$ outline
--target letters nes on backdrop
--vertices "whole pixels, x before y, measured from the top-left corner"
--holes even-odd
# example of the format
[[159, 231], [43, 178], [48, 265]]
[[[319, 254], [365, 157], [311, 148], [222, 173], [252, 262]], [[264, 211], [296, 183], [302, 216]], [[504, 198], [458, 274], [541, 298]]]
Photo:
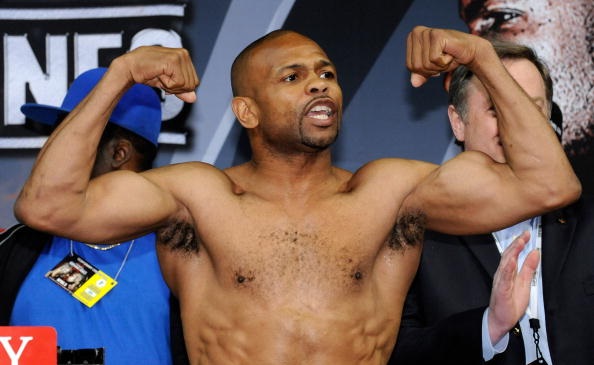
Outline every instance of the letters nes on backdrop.
[[[69, 85], [76, 76], [91, 68], [108, 66], [112, 59], [130, 50], [143, 45], [161, 45], [169, 47], [183, 47], [181, 34], [187, 1], [86, 1], [82, 2], [62, 1], [21, 1], [0, 1], [0, 30], [2, 34], [2, 96], [0, 134], [0, 149], [31, 149], [41, 147], [46, 138], [40, 135], [40, 127], [25, 119], [19, 107], [26, 102], [60, 105]], [[187, 114], [184, 104], [175, 97], [161, 93], [164, 125], [158, 142], [165, 144], [186, 145], [186, 134], [183, 116]]]

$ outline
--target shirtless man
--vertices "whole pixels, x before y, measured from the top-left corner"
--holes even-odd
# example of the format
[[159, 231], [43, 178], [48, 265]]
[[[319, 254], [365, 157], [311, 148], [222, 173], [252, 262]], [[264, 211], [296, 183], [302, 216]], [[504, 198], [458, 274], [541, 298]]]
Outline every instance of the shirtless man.
[[164, 244], [159, 248], [164, 277], [179, 299], [188, 354], [192, 364], [385, 364], [395, 342], [404, 299], [419, 262], [423, 229], [427, 227], [454, 234], [491, 231], [569, 203], [578, 197], [582, 189], [544, 115], [508, 74], [488, 41], [462, 32], [416, 27], [407, 40], [407, 63], [413, 74], [410, 81], [417, 87], [437, 73], [448, 71], [460, 64], [467, 64], [483, 83], [493, 99], [493, 112], [497, 113], [507, 163], [498, 163], [478, 151], [463, 153], [442, 166], [416, 161], [389, 158], [371, 162], [353, 174], [332, 165], [330, 147], [341, 127], [342, 96], [333, 64], [316, 42], [292, 31], [277, 31], [245, 48], [232, 67], [233, 109], [239, 122], [247, 129], [253, 153], [252, 161], [222, 171], [206, 163], [192, 162], [163, 167], [140, 173], [120, 171], [89, 180], [96, 144], [111, 111], [121, 93], [136, 81], [158, 87], [193, 102], [198, 80], [186, 50], [141, 47], [114, 60], [97, 88], [70, 114], [45, 144], [14, 208], [19, 219], [35, 227], [88, 242], [114, 242], [159, 229]]

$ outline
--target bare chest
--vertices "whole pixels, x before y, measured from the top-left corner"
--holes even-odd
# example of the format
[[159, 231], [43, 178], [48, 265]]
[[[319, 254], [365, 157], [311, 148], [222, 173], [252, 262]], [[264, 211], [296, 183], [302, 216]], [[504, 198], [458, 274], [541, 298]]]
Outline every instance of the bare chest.
[[371, 272], [380, 243], [369, 237], [365, 239], [353, 231], [347, 232], [345, 226], [335, 224], [328, 227], [318, 223], [306, 226], [278, 222], [278, 225], [263, 224], [238, 241], [240, 247], [235, 246], [231, 252], [226, 252], [226, 259], [220, 258], [225, 262], [230, 275], [229, 279], [237, 286], [263, 286], [271, 289], [276, 287], [283, 288], [293, 287], [298, 290], [307, 287], [309, 292], [317, 288], [321, 291], [361, 285]]
[[274, 296], [293, 290], [299, 292], [306, 290], [311, 295], [328, 293], [328, 291], [351, 291], [363, 285], [372, 275], [376, 259], [390, 231], [389, 224], [382, 228], [376, 221], [375, 226], [357, 219], [355, 211], [333, 207], [325, 210], [324, 206], [297, 213], [274, 208], [261, 209], [258, 214], [238, 214], [227, 219], [225, 229], [210, 233], [201, 231], [202, 240], [206, 249], [217, 269], [217, 277], [222, 278], [224, 282], [236, 288], [269, 293]]
[[[194, 217], [195, 221], [200, 277], [207, 271], [225, 288], [243, 291], [254, 297], [275, 298], [283, 297], [290, 298], [300, 297], [305, 293], [319, 303], [334, 294], [339, 298], [363, 290], [376, 278], [379, 271], [385, 276], [388, 271], [384, 267], [403, 257], [401, 253], [389, 254], [402, 246], [394, 241], [396, 225], [395, 214], [388, 209], [370, 206], [368, 198], [362, 202], [347, 196], [334, 196], [302, 204], [283, 205], [255, 199], [245, 199], [229, 205], [220, 205]], [[386, 263], [385, 256], [393, 257], [392, 262]], [[388, 280], [398, 276], [392, 272]], [[390, 265], [395, 269], [399, 265]]]

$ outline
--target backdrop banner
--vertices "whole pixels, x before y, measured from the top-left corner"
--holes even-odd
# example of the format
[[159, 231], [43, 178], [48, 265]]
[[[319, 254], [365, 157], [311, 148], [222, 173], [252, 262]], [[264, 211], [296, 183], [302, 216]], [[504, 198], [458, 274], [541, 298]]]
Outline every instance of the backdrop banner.
[[[30, 125], [19, 109], [26, 101], [59, 106], [70, 83], [79, 74], [91, 68], [108, 66], [113, 58], [132, 49], [145, 45], [161, 45], [169, 47], [182, 47], [181, 31], [186, 7], [185, 1], [158, 3], [148, 1], [116, 2], [70, 1], [52, 1], [50, 6], [47, 1], [31, 2], [18, 1], [10, 3], [4, 2], [0, 4], [0, 30], [3, 36], [1, 40], [3, 48], [1, 82], [1, 101], [0, 148], [39, 148], [44, 141], [35, 125]], [[183, 113], [184, 104], [172, 95], [162, 95], [164, 125], [160, 142], [184, 145], [186, 141]]]

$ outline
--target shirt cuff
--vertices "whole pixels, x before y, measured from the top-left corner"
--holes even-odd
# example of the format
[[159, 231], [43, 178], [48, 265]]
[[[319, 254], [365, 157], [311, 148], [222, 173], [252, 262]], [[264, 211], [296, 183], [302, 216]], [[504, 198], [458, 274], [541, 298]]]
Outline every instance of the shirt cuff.
[[507, 332], [502, 338], [502, 339], [495, 344], [492, 344], [490, 338], [489, 333], [488, 318], [488, 314], [489, 308], [487, 308], [483, 314], [482, 323], [482, 340], [483, 360], [487, 361], [491, 360], [495, 355], [503, 352], [506, 350], [509, 340], [509, 335]]

